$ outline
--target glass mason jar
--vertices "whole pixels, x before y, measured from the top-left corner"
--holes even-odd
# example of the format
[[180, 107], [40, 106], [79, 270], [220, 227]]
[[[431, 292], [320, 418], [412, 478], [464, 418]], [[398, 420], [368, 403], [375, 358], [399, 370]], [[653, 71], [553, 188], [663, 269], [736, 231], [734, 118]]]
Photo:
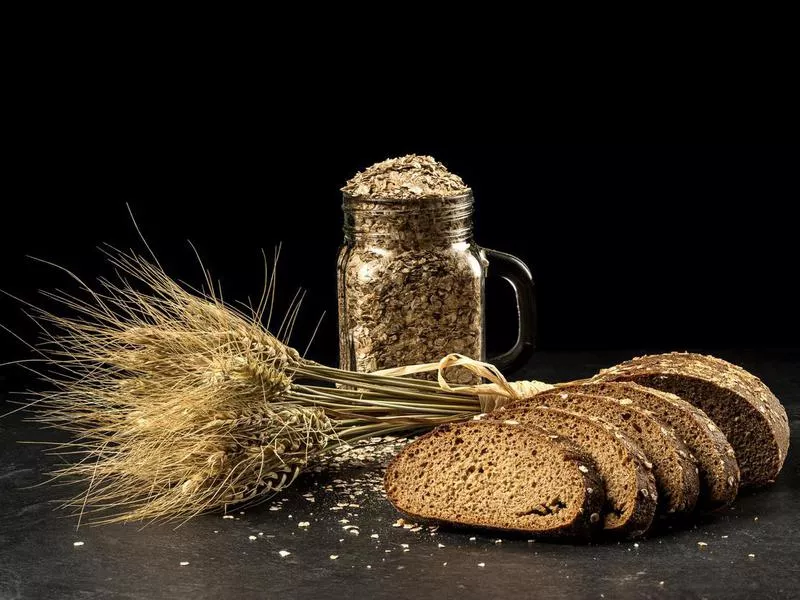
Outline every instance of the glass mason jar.
[[[478, 360], [486, 361], [485, 328], [485, 280], [489, 266], [512, 285], [516, 296], [518, 323], [517, 341], [512, 349], [491, 361], [501, 369], [512, 368], [527, 359], [533, 349], [535, 313], [532, 276], [524, 263], [511, 255], [478, 247], [473, 240], [473, 197], [471, 193], [450, 197], [401, 200], [343, 196], [344, 242], [339, 251], [338, 278], [340, 364], [343, 369], [366, 372], [399, 366], [436, 361], [450, 353], [459, 353]], [[464, 369], [454, 369], [447, 377], [455, 384], [477, 383], [476, 377]]]

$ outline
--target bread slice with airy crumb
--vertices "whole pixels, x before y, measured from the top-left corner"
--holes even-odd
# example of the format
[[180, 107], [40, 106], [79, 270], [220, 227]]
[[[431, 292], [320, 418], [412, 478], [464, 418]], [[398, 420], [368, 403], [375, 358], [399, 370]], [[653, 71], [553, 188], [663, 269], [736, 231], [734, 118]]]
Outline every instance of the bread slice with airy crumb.
[[689, 512], [694, 509], [699, 495], [699, 471], [695, 460], [689, 449], [675, 434], [672, 428], [645, 409], [639, 408], [611, 397], [584, 393], [581, 387], [569, 390], [557, 388], [537, 395], [530, 399], [517, 402], [512, 406], [536, 404], [573, 411], [583, 415], [591, 415], [617, 428], [629, 437], [642, 451], [652, 465], [659, 494], [659, 510], [664, 513]]
[[700, 477], [700, 492], [697, 508], [704, 510], [716, 510], [731, 504], [738, 494], [740, 475], [734, 450], [723, 433], [702, 410], [672, 393], [665, 392], [630, 382], [610, 382], [582, 383], [578, 382], [557, 386], [563, 391], [582, 391], [587, 393], [612, 397], [623, 403], [648, 410], [671, 427], [696, 458]]
[[594, 377], [592, 381], [630, 381], [660, 390], [673, 393], [703, 410], [723, 433], [734, 449], [741, 474], [741, 485], [763, 485], [774, 481], [783, 466], [789, 446], [789, 430], [787, 414], [783, 406], [762, 381], [742, 368], [715, 357], [689, 353], [669, 353], [639, 357], [604, 370]]
[[555, 434], [565, 437], [577, 445], [592, 459], [603, 481], [606, 494], [603, 520], [605, 532], [630, 538], [640, 536], [650, 528], [656, 511], [658, 495], [651, 464], [636, 445], [620, 430], [603, 422], [599, 418], [560, 409], [537, 406], [525, 408], [504, 408], [485, 415], [484, 419], [502, 421], [512, 420], [525, 424], [534, 424]]
[[601, 525], [601, 509], [604, 503], [603, 487], [594, 465], [586, 455], [560, 436], [514, 422], [472, 421], [443, 425], [406, 446], [388, 466], [384, 480], [387, 496], [397, 509], [413, 518], [457, 525], [521, 532], [531, 536], [589, 538]]

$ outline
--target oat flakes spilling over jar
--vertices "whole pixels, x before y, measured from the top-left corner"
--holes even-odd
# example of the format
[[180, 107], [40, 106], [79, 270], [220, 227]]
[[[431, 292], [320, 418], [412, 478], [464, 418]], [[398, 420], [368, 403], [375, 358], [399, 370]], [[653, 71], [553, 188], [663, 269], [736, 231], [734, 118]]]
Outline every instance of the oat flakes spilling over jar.
[[[533, 348], [534, 325], [533, 283], [526, 265], [511, 255], [478, 247], [473, 240], [473, 194], [463, 180], [429, 156], [410, 155], [380, 162], [357, 174], [343, 187], [344, 243], [340, 250], [338, 264], [340, 359], [342, 368], [364, 372], [405, 365], [435, 361], [452, 352], [485, 361], [484, 284], [488, 268], [510, 282], [516, 293], [519, 330], [514, 348], [491, 361], [502, 370], [525, 360]], [[452, 382], [466, 384], [477, 383], [475, 376], [466, 370], [452, 370], [447, 376]]]

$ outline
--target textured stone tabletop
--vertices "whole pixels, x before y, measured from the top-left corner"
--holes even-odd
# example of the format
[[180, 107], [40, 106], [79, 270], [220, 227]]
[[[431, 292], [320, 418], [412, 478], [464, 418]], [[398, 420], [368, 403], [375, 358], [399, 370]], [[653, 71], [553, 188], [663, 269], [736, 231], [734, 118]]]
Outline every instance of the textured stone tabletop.
[[[800, 351], [718, 351], [714, 354], [742, 365], [762, 378], [788, 408], [793, 444], [779, 481], [767, 489], [743, 492], [732, 507], [717, 514], [701, 516], [685, 524], [673, 523], [637, 542], [577, 546], [489, 536], [475, 531], [436, 530], [398, 522], [399, 516], [381, 495], [382, 466], [400, 444], [361, 448], [356, 455], [333, 459], [326, 470], [306, 474], [279, 496], [240, 514], [201, 516], [177, 528], [171, 525], [82, 527], [76, 531], [75, 521], [52, 509], [60, 490], [51, 486], [31, 488], [56, 461], [37, 446], [17, 442], [57, 439], [57, 433], [42, 431], [14, 416], [0, 421], [0, 598], [366, 598], [574, 598], [788, 598], [800, 596], [800, 462], [794, 440], [800, 439]], [[581, 377], [632, 356], [632, 352], [538, 353], [519, 377], [554, 381]], [[0, 413], [12, 408], [0, 395]], [[1, 394], [10, 386], [0, 381]]]

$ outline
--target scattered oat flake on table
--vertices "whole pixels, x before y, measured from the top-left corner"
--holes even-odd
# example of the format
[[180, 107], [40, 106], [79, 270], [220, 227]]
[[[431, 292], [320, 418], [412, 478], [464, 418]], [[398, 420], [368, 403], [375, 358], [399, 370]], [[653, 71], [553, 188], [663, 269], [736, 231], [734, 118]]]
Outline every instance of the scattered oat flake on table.
[[659, 585], [663, 585], [662, 586], [666, 583], [664, 581], [660, 581], [659, 584]]
[[637, 547], [638, 549], [639, 545], [638, 543], [634, 543], [633, 545], [636, 549]]
[[254, 535], [250, 535], [248, 539], [251, 541], [253, 541], [257, 540], [257, 536]]
[[[232, 515], [225, 515], [221, 518], [226, 519], [234, 519], [234, 516]], [[272, 510], [271, 508], [270, 510]]]
[[477, 566], [482, 568], [485, 567], [485, 563], [483, 562], [479, 563], [478, 562]]
[[422, 527], [418, 526], [411, 528], [409, 531], [413, 533], [414, 532], [416, 532], [421, 531]]
[[259, 532], [258, 535], [259, 536], [264, 536], [264, 533], [263, 532]]
[[469, 540], [470, 541], [476, 541], [476, 537], [472, 536], [474, 537], [470, 537]]
[[709, 545], [705, 542], [697, 542], [697, 545], [701, 547], [705, 547]]
[[405, 521], [401, 518], [396, 521], [396, 522], [392, 524], [392, 527], [401, 527], [404, 525]]
[[77, 547], [85, 545], [83, 541], [77, 541], [73, 543], [73, 546]]
[[298, 523], [298, 527], [306, 527], [306, 528], [310, 526], [310, 522], [306, 521], [302, 521]]
[[278, 552], [281, 557], [284, 558], [287, 556], [288, 556], [292, 553], [291, 552], [284, 550], [282, 550]]
[[726, 539], [730, 536], [726, 535], [721, 536], [722, 539]]
[[328, 557], [332, 560], [334, 560], [338, 559], [339, 556], [334, 554], [333, 554]]
[[373, 535], [372, 533], [370, 537], [374, 539], [378, 539], [379, 538], [379, 534], [375, 533]]
[[755, 554], [751, 553], [747, 555], [749, 556], [747, 557], [751, 558], [755, 558]]
[[447, 547], [443, 544], [439, 543], [438, 546], [438, 548], [442, 548]]
[[496, 544], [500, 544], [504, 541], [501, 539], [497, 539], [493, 542]]
[[187, 561], [182, 561], [178, 564], [181, 566], [188, 566], [190, 563]]

